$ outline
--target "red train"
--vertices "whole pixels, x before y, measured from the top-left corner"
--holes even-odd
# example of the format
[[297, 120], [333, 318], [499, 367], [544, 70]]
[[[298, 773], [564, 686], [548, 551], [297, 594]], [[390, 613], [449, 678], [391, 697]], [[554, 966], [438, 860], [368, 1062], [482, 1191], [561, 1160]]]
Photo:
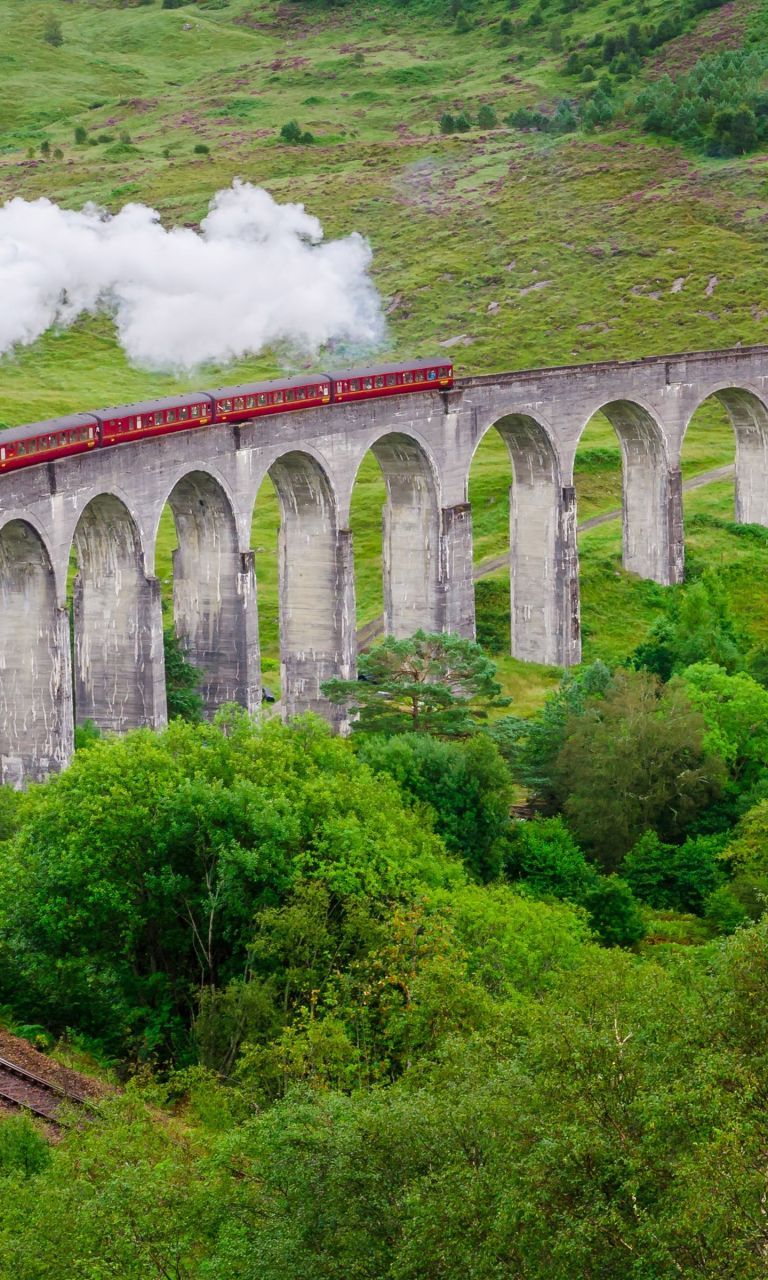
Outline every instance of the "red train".
[[137, 439], [202, 428], [216, 423], [243, 422], [266, 415], [348, 401], [450, 388], [453, 384], [453, 366], [449, 361], [432, 361], [389, 365], [343, 372], [309, 374], [299, 377], [215, 389], [77, 414], [0, 431], [0, 472], [57, 460], [96, 448], [118, 446]]

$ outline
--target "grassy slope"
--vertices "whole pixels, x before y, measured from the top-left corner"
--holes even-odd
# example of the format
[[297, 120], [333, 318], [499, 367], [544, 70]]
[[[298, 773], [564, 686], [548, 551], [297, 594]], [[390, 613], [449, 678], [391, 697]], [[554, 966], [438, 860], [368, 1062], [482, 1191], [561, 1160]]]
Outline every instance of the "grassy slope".
[[[264, 0], [233, 0], [224, 10], [132, 8], [74, 0], [51, 0], [46, 9], [61, 19], [65, 43], [53, 49], [41, 40], [43, 12], [22, 0], [6, 0], [0, 11], [0, 54], [5, 90], [0, 108], [0, 195], [50, 196], [74, 207], [91, 198], [114, 210], [131, 198], [152, 203], [169, 222], [200, 220], [214, 191], [239, 176], [265, 185], [279, 199], [300, 200], [321, 217], [330, 236], [361, 229], [373, 242], [376, 281], [389, 307], [387, 354], [427, 354], [440, 341], [466, 335], [451, 351], [462, 373], [757, 341], [765, 337], [762, 207], [767, 157], [725, 163], [703, 160], [624, 130], [556, 139], [501, 130], [443, 138], [435, 125], [441, 111], [492, 102], [500, 113], [582, 90], [560, 74], [564, 55], [548, 52], [548, 28], [502, 43], [491, 21], [508, 11], [500, 2], [475, 6], [476, 29], [461, 37], [425, 7], [381, 7], [369, 18], [353, 7], [329, 12]], [[172, 380], [127, 367], [106, 320], [98, 317], [1, 361], [0, 419], [13, 422], [172, 388]], [[588, 654], [617, 654], [632, 645], [659, 607], [660, 592], [616, 570], [618, 523], [582, 538], [584, 614]], [[479, 558], [500, 551], [507, 537], [509, 463], [493, 432], [479, 450], [471, 481]], [[360, 621], [380, 611], [380, 475], [370, 460], [356, 489], [353, 517]], [[620, 477], [615, 438], [607, 423], [595, 421], [586, 432], [577, 483], [581, 518], [620, 505]], [[273, 661], [276, 653], [276, 502], [267, 483], [258, 501], [255, 531], [264, 648]], [[749, 2], [708, 15], [693, 32], [660, 51], [655, 63], [678, 66], [712, 39], [739, 40]], [[704, 412], [686, 450], [688, 472], [728, 460], [733, 441], [718, 412]], [[573, 16], [566, 33], [575, 40], [625, 26], [634, 6], [599, 1]], [[509, 687], [529, 705], [545, 684], [510, 660], [504, 664]], [[275, 137], [280, 125], [294, 116], [320, 139], [313, 148], [285, 148]], [[75, 148], [72, 131], [80, 123], [93, 135], [130, 133], [132, 150], [106, 143]], [[705, 551], [727, 561], [744, 552], [710, 530]], [[723, 492], [690, 495], [726, 518], [731, 498]], [[268, 357], [228, 370], [227, 377], [276, 371]], [[60, 161], [26, 156], [45, 139], [65, 153]], [[168, 578], [173, 532], [169, 522], [157, 570]], [[187, 382], [197, 386], [216, 380], [213, 369]], [[524, 21], [534, 4], [525, 0], [514, 16]], [[661, 0], [648, 6], [648, 19], [663, 14]], [[194, 155], [200, 141], [212, 148], [210, 156]]]

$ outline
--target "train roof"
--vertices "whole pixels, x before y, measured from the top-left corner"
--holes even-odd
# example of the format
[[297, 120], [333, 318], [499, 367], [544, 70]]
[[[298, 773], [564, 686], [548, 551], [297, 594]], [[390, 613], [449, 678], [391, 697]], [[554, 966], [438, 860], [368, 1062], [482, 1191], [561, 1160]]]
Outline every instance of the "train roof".
[[79, 426], [98, 426], [97, 420], [92, 413], [80, 413], [4, 429], [0, 431], [0, 445], [17, 441], [36, 438], [45, 435]]
[[329, 381], [330, 374], [322, 371], [310, 371], [303, 375], [288, 378], [267, 380], [259, 382], [218, 387], [205, 393], [217, 399], [255, 394], [316, 384], [319, 381]]
[[428, 369], [438, 367], [452, 366], [452, 358], [444, 356], [424, 361], [404, 361], [362, 368], [349, 369], [331, 372], [330, 377], [335, 380], [373, 376], [385, 374]]
[[174, 396], [110, 406], [92, 411], [99, 420], [106, 420], [150, 413], [166, 409], [196, 405], [207, 399], [208, 393], [197, 391], [189, 393], [184, 393]]

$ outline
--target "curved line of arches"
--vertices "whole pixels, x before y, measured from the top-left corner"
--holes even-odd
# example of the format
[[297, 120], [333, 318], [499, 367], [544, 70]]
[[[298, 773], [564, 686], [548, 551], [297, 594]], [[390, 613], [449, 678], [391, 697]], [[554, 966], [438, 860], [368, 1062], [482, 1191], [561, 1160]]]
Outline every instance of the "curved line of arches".
[[[343, 615], [351, 561], [340, 549], [340, 497], [330, 470], [319, 457], [303, 449], [277, 455], [263, 473], [275, 483], [282, 515], [281, 585], [286, 598], [305, 591], [312, 578], [337, 587], [323, 596], [325, 614], [309, 596], [303, 610], [294, 608], [283, 629], [283, 650], [297, 655], [297, 670], [288, 676], [303, 696], [310, 667], [334, 670], [355, 656], [343, 650]], [[81, 562], [81, 593], [76, 605], [76, 670], [109, 669], [111, 659], [123, 652], [132, 668], [156, 666], [151, 628], [141, 614], [157, 606], [147, 561], [154, 557], [159, 519], [149, 532], [134, 515], [124, 492], [100, 489], [87, 497], [72, 533], [71, 545]], [[540, 499], [562, 489], [562, 462], [549, 425], [530, 414], [504, 414], [481, 431], [468, 463], [467, 477], [481, 440], [494, 428], [503, 438], [509, 453], [512, 477], [511, 553], [513, 573], [513, 621], [520, 614], [520, 631], [536, 637], [530, 656], [540, 660], [551, 637], [545, 632], [566, 622], [567, 604], [543, 621], [537, 635], [530, 584], [547, 579], [547, 566], [536, 554], [542, 547], [557, 560], [559, 535]], [[225, 479], [207, 466], [179, 471], [165, 498], [181, 535], [175, 583], [200, 596], [200, 563], [205, 560], [203, 579], [210, 598], [222, 599], [222, 577], [227, 577], [230, 604], [248, 587], [249, 571], [242, 561], [235, 503]], [[45, 531], [34, 515], [9, 510], [0, 526], [0, 573], [6, 597], [3, 613], [16, 624], [33, 599], [55, 619], [32, 656], [32, 707], [40, 693], [40, 672], [49, 664], [58, 717], [42, 716], [61, 727], [67, 715], [62, 666], [53, 653], [61, 620], [61, 590], [56, 589], [54, 562]], [[440, 476], [431, 450], [409, 433], [383, 431], [367, 441], [351, 483], [353, 488], [364, 458], [372, 452], [384, 472], [393, 538], [409, 512], [417, 517], [407, 537], [401, 538], [395, 559], [402, 566], [422, 544], [432, 577], [439, 559]], [[672, 465], [664, 429], [649, 406], [632, 399], [598, 404], [578, 434], [599, 411], [614, 425], [623, 455], [624, 522], [640, 541], [662, 522], [663, 485], [649, 495], [639, 481]], [[725, 406], [737, 440], [741, 509], [738, 517], [768, 524], [768, 404], [755, 388], [724, 385], [708, 388], [688, 411], [680, 438], [682, 447], [695, 414], [713, 397]], [[116, 726], [128, 717], [148, 724], [156, 721], [159, 695], [151, 678], [133, 689], [134, 708], [127, 713], [125, 692], [110, 673], [109, 713]], [[225, 609], [220, 612], [217, 637], [193, 638], [205, 665], [224, 654], [232, 629]], [[131, 602], [118, 618], [104, 604], [117, 581]], [[225, 699], [224, 688], [237, 687], [238, 673], [221, 674], [220, 684], [210, 690], [211, 706]], [[5, 717], [17, 716], [8, 705], [19, 676], [5, 664]], [[92, 649], [97, 620], [108, 636], [101, 654]], [[88, 654], [77, 652], [77, 622], [90, 636]], [[37, 753], [56, 762], [56, 743], [36, 742]], [[394, 576], [396, 598], [407, 599], [409, 583]], [[413, 630], [414, 614], [402, 613], [402, 629]], [[398, 630], [393, 605], [387, 629]], [[414, 592], [428, 580], [420, 570]], [[427, 612], [434, 619], [436, 601], [429, 601]], [[258, 648], [258, 633], [244, 641]]]

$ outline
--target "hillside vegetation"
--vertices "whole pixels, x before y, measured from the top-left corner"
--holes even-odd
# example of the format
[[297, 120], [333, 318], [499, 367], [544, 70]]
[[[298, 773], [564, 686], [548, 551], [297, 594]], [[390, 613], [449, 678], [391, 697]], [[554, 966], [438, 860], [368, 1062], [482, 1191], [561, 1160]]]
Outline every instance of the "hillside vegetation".
[[[265, 185], [278, 200], [303, 201], [332, 237], [357, 229], [369, 237], [389, 326], [381, 357], [430, 353], [446, 341], [460, 373], [761, 341], [764, 336], [762, 195], [766, 161], [760, 154], [709, 156], [724, 84], [748, 99], [759, 136], [765, 119], [761, 89], [766, 26], [762, 5], [551, 0], [542, 4], [424, 2], [332, 5], [306, 0], [163, 5], [53, 0], [44, 10], [10, 0], [0, 14], [5, 93], [0, 108], [0, 195], [48, 196], [72, 208], [92, 199], [113, 212], [132, 199], [153, 204], [169, 224], [197, 224], [214, 192], [238, 177]], [[0, 419], [13, 424], [73, 409], [279, 370], [268, 354], [225, 370], [208, 369], [179, 381], [128, 366], [105, 317], [93, 317], [0, 361]], [[592, 580], [608, 583], [591, 536], [584, 546], [585, 623], [589, 644], [599, 653], [627, 651], [654, 612], [646, 587], [616, 575], [616, 531], [603, 531], [622, 605], [616, 620], [614, 599], [594, 613]], [[380, 515], [384, 485], [372, 459], [360, 475], [353, 511], [360, 623], [381, 613]], [[492, 435], [483, 445], [472, 473], [478, 556], [496, 555], [506, 546], [509, 467], [502, 443]], [[254, 530], [267, 675], [274, 684], [277, 636], [275, 496], [267, 482], [258, 503]], [[592, 453], [576, 476], [581, 518], [621, 505], [616, 440], [606, 423], [590, 427], [583, 446]], [[699, 445], [692, 431], [688, 469], [713, 467], [733, 457], [732, 435], [719, 418], [703, 415]], [[517, 696], [537, 696], [529, 675], [508, 661], [504, 678]], [[167, 517], [157, 572], [169, 580], [174, 531]], [[698, 125], [677, 144], [662, 133], [681, 135], [680, 112], [695, 99]], [[733, 515], [726, 486], [716, 514], [725, 521]]]
[[[509, 587], [503, 571], [477, 583], [479, 646], [453, 635], [384, 642], [361, 659], [364, 681], [332, 682], [326, 694], [360, 712], [347, 739], [311, 716], [286, 725], [229, 708], [204, 724], [179, 646], [170, 648], [177, 710], [169, 728], [104, 739], [85, 726], [69, 769], [22, 794], [0, 787], [0, 1023], [68, 1063], [117, 1083], [84, 1124], [52, 1136], [19, 1114], [0, 1123], [0, 1280], [721, 1280], [765, 1277], [768, 810], [768, 529], [733, 523], [733, 479], [707, 475], [734, 459], [733, 430], [718, 404], [698, 411], [684, 446], [685, 509], [687, 584], [665, 589], [622, 570], [620, 518], [580, 532], [584, 664], [566, 675], [509, 659]], [[198, 223], [215, 191], [241, 176], [321, 216], [328, 234], [366, 233], [390, 325], [381, 355], [427, 354], [446, 342], [460, 373], [759, 341], [763, 338], [767, 15], [763, 3], [686, 0], [348, 0], [52, 1], [39, 8], [8, 0], [0, 8], [0, 195], [49, 196], [68, 206], [149, 201], [169, 224]], [[93, 316], [0, 361], [0, 417], [8, 422], [279, 369], [272, 355], [177, 382], [127, 366], [106, 316]], [[469, 484], [479, 565], [508, 546], [510, 463], [501, 439], [491, 431], [479, 448]], [[622, 460], [612, 426], [598, 414], [585, 430], [575, 468], [580, 522], [618, 512]], [[352, 501], [359, 621], [381, 612], [381, 475], [369, 458]], [[276, 499], [265, 481], [253, 526], [266, 680], [277, 685]], [[156, 564], [169, 607], [174, 531], [167, 512]]]

